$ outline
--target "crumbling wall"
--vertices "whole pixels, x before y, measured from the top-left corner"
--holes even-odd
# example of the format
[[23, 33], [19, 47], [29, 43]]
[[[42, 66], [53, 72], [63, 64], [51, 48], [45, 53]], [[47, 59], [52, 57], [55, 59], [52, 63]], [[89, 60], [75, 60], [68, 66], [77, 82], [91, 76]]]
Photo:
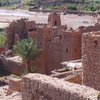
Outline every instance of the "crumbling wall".
[[22, 83], [22, 100], [97, 100], [98, 93], [99, 92], [91, 88], [85, 87], [87, 86], [82, 86], [80, 85], [67, 82], [63, 81], [59, 79], [50, 77], [45, 75], [37, 74], [29, 74], [23, 78]]
[[16, 26], [15, 28], [16, 23], [14, 22], [12, 22], [9, 26], [9, 28], [8, 26], [6, 30], [7, 32], [7, 44], [8, 42], [7, 47], [8, 49], [12, 49], [14, 44], [15, 39], [14, 41], [15, 36], [15, 32]]
[[25, 69], [25, 65], [23, 64], [21, 63], [23, 62], [17, 62], [17, 59], [16, 61], [12, 60], [15, 58], [12, 59], [8, 58], [3, 57], [5, 56], [0, 56], [0, 65], [1, 69], [2, 69], [10, 73], [17, 75], [22, 75], [23, 74]]
[[83, 81], [84, 85], [86, 85], [90, 87], [94, 88], [98, 90], [100, 90], [100, 32], [94, 32], [90, 33], [87, 33], [83, 34], [82, 45], [82, 51], [83, 57], [82, 55], [83, 61]]

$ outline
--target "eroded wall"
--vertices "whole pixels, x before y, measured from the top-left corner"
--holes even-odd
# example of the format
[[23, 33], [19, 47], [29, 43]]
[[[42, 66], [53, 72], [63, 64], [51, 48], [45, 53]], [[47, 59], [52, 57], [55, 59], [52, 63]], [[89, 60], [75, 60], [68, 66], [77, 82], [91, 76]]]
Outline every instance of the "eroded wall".
[[82, 55], [83, 61], [83, 81], [84, 85], [86, 85], [90, 87], [97, 89], [95, 90], [100, 90], [100, 32], [90, 32], [92, 33], [87, 33], [83, 34], [82, 45], [82, 51], [83, 57]]
[[22, 100], [97, 100], [97, 97], [99, 92], [91, 88], [84, 86], [63, 81], [59, 79], [50, 77], [45, 75], [37, 74], [29, 74], [23, 78], [22, 85]]

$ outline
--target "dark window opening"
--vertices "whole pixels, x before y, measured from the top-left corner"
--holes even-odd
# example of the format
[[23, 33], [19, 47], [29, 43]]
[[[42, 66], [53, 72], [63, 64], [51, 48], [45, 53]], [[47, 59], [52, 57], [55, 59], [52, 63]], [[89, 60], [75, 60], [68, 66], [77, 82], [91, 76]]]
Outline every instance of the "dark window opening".
[[66, 52], [68, 52], [68, 48], [66, 48]]
[[76, 53], [76, 49], [75, 47], [75, 51]]
[[95, 40], [94, 43], [95, 43], [95, 47], [96, 47], [98, 43], [97, 44], [97, 40]]
[[32, 29], [27, 30], [30, 32], [32, 31], [36, 31], [36, 28]]
[[57, 25], [57, 21], [55, 21], [55, 27]]

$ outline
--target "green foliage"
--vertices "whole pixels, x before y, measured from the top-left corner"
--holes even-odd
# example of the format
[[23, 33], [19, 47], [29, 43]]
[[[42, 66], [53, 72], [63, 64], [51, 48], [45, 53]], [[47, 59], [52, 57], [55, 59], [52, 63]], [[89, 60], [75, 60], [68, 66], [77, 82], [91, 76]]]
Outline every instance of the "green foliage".
[[2, 33], [1, 35], [0, 33], [0, 47], [5, 47], [7, 43], [7, 38], [6, 34]]
[[25, 61], [29, 60], [34, 59], [38, 56], [40, 50], [38, 49], [37, 44], [35, 40], [34, 41], [31, 39], [23, 39], [25, 40], [18, 41], [16, 45], [15, 44], [14, 49], [15, 53], [22, 57]]
[[68, 7], [68, 10], [77, 10], [77, 7], [74, 5], [72, 5]]
[[29, 6], [33, 6], [38, 5], [38, 1], [36, 0], [31, 0], [27, 2], [28, 7]]
[[22, 57], [23, 61], [23, 63], [24, 63], [26, 68], [24, 72], [25, 74], [29, 72], [34, 72], [35, 70], [36, 69], [32, 66], [31, 61], [32, 60], [34, 59], [39, 55], [40, 49], [38, 49], [36, 41], [31, 39], [25, 39], [20, 41], [19, 40], [16, 44], [15, 46], [14, 44], [14, 49], [15, 53]]
[[20, 3], [20, 0], [0, 0], [0, 6], [8, 6]]
[[90, 6], [90, 10], [94, 12], [95, 10], [96, 12], [96, 8], [92, 6], [91, 8]]
[[[56, 2], [52, 4], [46, 3], [42, 4], [41, 1], [42, 0], [0, 0], [0, 7], [10, 9], [14, 9], [19, 7], [23, 7], [23, 9], [28, 9], [32, 6], [37, 7], [35, 8], [40, 8], [41, 6], [46, 9], [60, 9], [61, 7], [62, 5], [62, 7], [67, 6], [69, 10], [73, 10], [84, 11], [92, 11], [92, 12], [100, 10], [100, 0], [81, 0], [81, 2], [79, 3], [75, 2], [77, 3], [73, 2], [75, 3], [69, 2], [66, 0], [56, 0]], [[21, 6], [18, 6], [19, 5]]]

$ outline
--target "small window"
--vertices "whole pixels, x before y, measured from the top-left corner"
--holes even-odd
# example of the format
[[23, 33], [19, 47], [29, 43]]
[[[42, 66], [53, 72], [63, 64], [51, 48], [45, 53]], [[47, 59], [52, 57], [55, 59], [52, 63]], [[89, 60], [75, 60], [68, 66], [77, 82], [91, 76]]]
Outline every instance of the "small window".
[[55, 27], [57, 25], [57, 21], [55, 21]]
[[94, 42], [95, 43], [95, 47], [96, 47], [98, 43], [96, 39]]
[[66, 48], [66, 52], [68, 52], [68, 48]]
[[76, 53], [76, 49], [75, 47], [75, 51]]

